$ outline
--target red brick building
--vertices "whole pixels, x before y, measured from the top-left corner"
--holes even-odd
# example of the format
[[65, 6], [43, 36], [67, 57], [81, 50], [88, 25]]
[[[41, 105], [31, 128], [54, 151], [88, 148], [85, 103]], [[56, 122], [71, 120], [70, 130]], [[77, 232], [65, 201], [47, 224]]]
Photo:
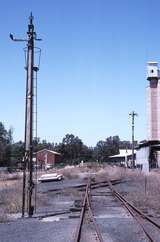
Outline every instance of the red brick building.
[[45, 168], [48, 165], [54, 166], [55, 164], [60, 162], [61, 160], [61, 154], [57, 152], [51, 150], [45, 149], [38, 151], [37, 154], [37, 166], [38, 164], [41, 168]]

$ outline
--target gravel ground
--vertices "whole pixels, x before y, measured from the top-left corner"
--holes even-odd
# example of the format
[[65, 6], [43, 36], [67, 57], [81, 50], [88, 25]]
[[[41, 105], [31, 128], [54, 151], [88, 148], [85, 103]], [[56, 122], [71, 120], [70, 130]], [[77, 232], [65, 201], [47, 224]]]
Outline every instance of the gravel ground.
[[73, 240], [73, 236], [75, 229], [76, 224], [74, 219], [64, 219], [63, 222], [61, 220], [56, 222], [45, 222], [39, 221], [32, 219], [25, 219], [13, 223], [3, 224], [0, 225], [0, 242], [53, 242], [68, 242]]
[[[98, 190], [94, 191], [93, 195], [96, 195], [96, 196], [92, 196], [92, 207], [98, 225], [102, 234], [104, 241], [111, 242], [148, 242], [148, 241], [142, 230], [137, 224], [133, 218], [130, 215], [126, 209], [122, 207], [121, 203], [115, 198], [112, 195], [109, 189], [110, 188], [99, 188]], [[101, 196], [97, 196], [99, 194], [101, 194]]]

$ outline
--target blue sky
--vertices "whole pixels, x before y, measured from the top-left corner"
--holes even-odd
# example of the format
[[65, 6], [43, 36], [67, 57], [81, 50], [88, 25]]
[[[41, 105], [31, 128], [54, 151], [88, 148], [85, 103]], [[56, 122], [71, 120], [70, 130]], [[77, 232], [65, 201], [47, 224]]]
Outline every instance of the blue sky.
[[43, 42], [37, 44], [42, 50], [41, 67], [38, 76], [38, 136], [49, 141], [60, 142], [66, 133], [72, 133], [79, 136], [87, 145], [95, 145], [97, 141], [112, 135], [119, 135], [122, 140], [131, 138], [131, 132], [129, 112], [135, 110], [139, 115], [136, 119], [135, 137], [139, 140], [145, 139], [147, 135], [146, 128], [146, 89], [147, 84], [146, 77], [146, 61], [151, 60], [159, 61], [160, 51], [159, 10], [160, 4], [158, 0], [153, 3], [148, 0], [117, 0], [113, 1], [103, 0], [70, 0], [22, 1], [18, 0], [12, 1], [6, 0], [1, 3], [1, 18], [0, 27], [1, 31], [0, 50], [1, 56], [0, 60], [1, 72], [0, 79], [1, 83], [0, 94], [1, 99], [0, 106], [1, 114], [0, 119], [8, 129], [11, 125], [14, 129], [14, 141], [24, 138], [24, 110], [25, 82], [24, 55], [23, 51], [24, 43], [12, 43], [8, 37], [10, 32], [19, 37], [25, 37], [27, 28], [29, 13], [33, 11], [35, 28], [39, 37], [43, 38]]

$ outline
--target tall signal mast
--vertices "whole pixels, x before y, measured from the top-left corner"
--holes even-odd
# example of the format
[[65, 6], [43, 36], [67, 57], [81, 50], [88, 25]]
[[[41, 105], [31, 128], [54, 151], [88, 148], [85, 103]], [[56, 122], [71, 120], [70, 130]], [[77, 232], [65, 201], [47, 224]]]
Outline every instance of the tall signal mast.
[[38, 39], [35, 30], [34, 32], [33, 17], [31, 12], [29, 19], [28, 29], [27, 34], [27, 39], [21, 39], [13, 38], [15, 37], [11, 34], [10, 33], [10, 37], [13, 41], [20, 42], [25, 41], [27, 44], [26, 50], [27, 54], [26, 66], [25, 68], [27, 72], [26, 85], [26, 97], [25, 118], [25, 149], [23, 173], [23, 188], [22, 209], [22, 216], [23, 218], [25, 214], [26, 200], [26, 168], [28, 168], [28, 183], [27, 192], [28, 196], [27, 198], [28, 202], [27, 207], [27, 212], [29, 217], [32, 217], [34, 209], [34, 207], [32, 204], [32, 198], [34, 185], [33, 180], [33, 127], [34, 105], [33, 107], [34, 99], [34, 71], [37, 72], [39, 68], [35, 66], [34, 65], [34, 43], [35, 41], [39, 41], [42, 39]]

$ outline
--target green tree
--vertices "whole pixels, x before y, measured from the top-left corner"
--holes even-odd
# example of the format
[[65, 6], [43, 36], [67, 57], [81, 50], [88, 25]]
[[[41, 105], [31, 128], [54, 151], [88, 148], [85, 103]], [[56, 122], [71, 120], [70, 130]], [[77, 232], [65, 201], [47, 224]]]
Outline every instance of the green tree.
[[10, 163], [11, 153], [12, 137], [12, 129], [9, 129], [9, 131], [6, 130], [2, 122], [0, 122], [0, 165], [3, 166], [8, 166]]
[[131, 149], [132, 147], [132, 143], [129, 141], [120, 141], [119, 144], [119, 148], [122, 149]]
[[33, 141], [33, 148], [34, 152], [44, 149], [54, 150], [54, 143], [47, 142], [46, 140], [42, 140], [41, 142], [40, 138], [35, 138]]
[[99, 141], [94, 149], [93, 157], [99, 162], [106, 162], [108, 161], [108, 157], [119, 153], [119, 143], [120, 141], [119, 136], [111, 136], [105, 139], [107, 140], [104, 141]]
[[89, 147], [85, 145], [83, 145], [81, 153], [81, 160], [85, 161], [85, 162], [89, 161], [93, 161], [93, 150], [95, 150], [91, 147]]
[[22, 162], [24, 154], [24, 142], [20, 141], [18, 142], [17, 142], [13, 144], [12, 145], [12, 154], [11, 152], [12, 165], [16, 165], [18, 163]]
[[97, 143], [95, 148], [94, 149], [93, 157], [99, 162], [103, 162], [106, 161], [107, 157], [108, 159], [108, 152], [107, 145], [106, 141], [102, 141], [102, 140]]
[[67, 135], [63, 138], [62, 143], [61, 143], [55, 147], [56, 150], [62, 154], [62, 156], [63, 162], [72, 164], [76, 164], [79, 163], [82, 158], [83, 148], [83, 143], [79, 137], [72, 134], [65, 134]]

